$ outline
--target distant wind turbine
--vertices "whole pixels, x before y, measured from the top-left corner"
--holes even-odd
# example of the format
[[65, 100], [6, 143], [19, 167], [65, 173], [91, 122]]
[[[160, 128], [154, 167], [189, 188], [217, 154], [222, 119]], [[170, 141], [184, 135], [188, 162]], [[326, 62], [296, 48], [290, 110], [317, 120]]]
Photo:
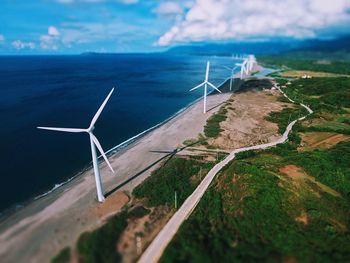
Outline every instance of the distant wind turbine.
[[226, 68], [231, 71], [230, 84], [230, 89], [229, 89], [231, 92], [232, 88], [232, 84], [234, 76], [234, 71], [238, 66], [233, 67], [232, 69], [226, 66], [223, 66]]
[[252, 70], [254, 66], [255, 63], [256, 65], [256, 59], [254, 55], [249, 55], [248, 58], [247, 66], [249, 70], [249, 71], [253, 71]]
[[201, 87], [204, 85], [204, 103], [203, 112], [205, 115], [206, 111], [206, 107], [207, 91], [207, 87], [208, 85], [212, 87], [214, 89], [221, 93], [222, 92], [211, 83], [208, 81], [209, 75], [210, 62], [208, 60], [207, 62], [206, 73], [205, 77], [205, 81], [193, 88], [189, 91], [192, 91]]
[[89, 127], [87, 129], [75, 128], [67, 128], [45, 127], [37, 127], [38, 129], [42, 129], [56, 131], [79, 133], [85, 132], [89, 134], [90, 140], [91, 149], [93, 165], [97, 192], [98, 201], [102, 203], [105, 199], [103, 194], [103, 190], [101, 180], [98, 164], [98, 160], [95, 146], [96, 146], [107, 164], [112, 172], [115, 173], [105, 154], [98, 140], [93, 133], [94, 127], [97, 120], [114, 90], [114, 87], [108, 95], [94, 116], [91, 122]]
[[248, 72], [248, 68], [247, 66], [248, 60], [246, 59], [241, 63], [236, 63], [235, 65], [239, 67], [240, 67], [240, 78], [243, 79], [243, 75], [246, 74], [250, 73]]

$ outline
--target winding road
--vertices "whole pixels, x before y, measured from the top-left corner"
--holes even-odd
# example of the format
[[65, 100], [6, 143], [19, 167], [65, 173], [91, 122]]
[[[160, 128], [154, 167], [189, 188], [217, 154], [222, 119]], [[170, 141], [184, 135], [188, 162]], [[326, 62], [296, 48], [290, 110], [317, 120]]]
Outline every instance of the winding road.
[[[289, 134], [296, 122], [304, 119], [313, 112], [310, 108], [302, 103], [299, 104], [308, 111], [308, 114], [289, 123], [283, 135], [277, 140], [273, 142], [253, 146], [249, 147], [245, 147], [233, 150], [225, 159], [214, 166], [209, 172], [192, 194], [191, 194], [158, 234], [139, 259], [138, 263], [143, 263], [158, 262], [167, 246], [173, 238], [181, 225], [191, 214], [197, 205], [207, 189], [219, 171], [235, 158], [236, 154], [241, 152], [260, 149], [265, 149], [286, 142]], [[287, 99], [293, 103], [296, 103], [291, 99], [278, 87], [277, 88]]]

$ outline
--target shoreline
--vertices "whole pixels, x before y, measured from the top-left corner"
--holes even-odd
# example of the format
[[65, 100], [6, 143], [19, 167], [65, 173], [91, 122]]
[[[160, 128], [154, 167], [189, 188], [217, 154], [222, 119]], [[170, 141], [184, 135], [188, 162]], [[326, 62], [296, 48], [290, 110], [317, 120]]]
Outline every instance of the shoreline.
[[203, 196], [215, 178], [226, 165], [233, 161], [238, 153], [256, 150], [262, 150], [282, 144], [286, 142], [293, 127], [298, 121], [302, 121], [311, 114], [313, 114], [313, 110], [301, 102], [296, 102], [288, 97], [278, 86], [277, 89], [278, 91], [293, 104], [299, 104], [307, 110], [307, 114], [290, 122], [281, 136], [276, 140], [272, 142], [239, 148], [232, 150], [228, 156], [223, 160], [215, 165], [207, 174], [201, 182], [188, 198], [184, 202], [181, 206], [157, 235], [143, 253], [137, 261], [139, 263], [158, 262], [161, 258], [165, 249], [178, 232], [179, 229], [183, 222], [188, 219], [195, 209]]
[[[42, 262], [43, 259], [47, 259], [55, 254], [60, 246], [56, 242], [61, 242], [68, 245], [74, 243], [76, 238], [83, 232], [93, 229], [103, 223], [103, 218], [96, 217], [95, 209], [100, 206], [95, 199], [95, 186], [91, 169], [87, 169], [48, 194], [37, 199], [29, 201], [24, 207], [2, 217], [0, 228], [0, 240], [3, 245], [0, 249], [1, 256], [5, 262], [23, 262], [20, 260], [37, 258], [31, 262]], [[178, 147], [184, 140], [195, 138], [202, 131], [206, 121], [217, 109], [210, 110], [207, 114], [203, 114], [201, 110], [202, 106], [201, 97], [189, 105], [158, 125], [147, 130], [142, 133], [127, 140], [130, 144], [114, 153], [111, 149], [110, 161], [117, 171], [117, 176], [111, 176], [107, 170], [104, 161], [100, 165], [102, 177], [105, 188], [105, 193], [111, 192], [130, 191], [150, 175], [152, 171], [156, 169], [160, 160], [164, 159], [164, 155], [154, 154], [149, 154], [150, 151], [158, 148], [166, 150]], [[208, 96], [208, 108], [218, 105], [229, 98], [232, 93]], [[20, 255], [14, 251], [19, 248], [24, 252]], [[31, 243], [31, 248], [27, 247], [27, 243]]]
[[[15, 203], [9, 207], [0, 212], [0, 224], [12, 215], [18, 212], [22, 209], [34, 202], [49, 195], [54, 193], [65, 186], [72, 182], [81, 176], [88, 171], [92, 169], [92, 161], [91, 161], [83, 167], [77, 172], [73, 175], [67, 179], [61, 182], [56, 183], [51, 187], [41, 193], [27, 199], [21, 202]], [[104, 152], [109, 157], [119, 153], [124, 150], [126, 150], [139, 140], [140, 140], [145, 136], [156, 129], [164, 125], [184, 112], [192, 106], [201, 100], [203, 97], [201, 96], [193, 101], [170, 116], [164, 120], [153, 126], [133, 136], [113, 147]], [[230, 80], [230, 77], [228, 77], [219, 84], [218, 87], [219, 89], [223, 87], [226, 82]], [[240, 75], [238, 71], [234, 76], [234, 79], [239, 78]], [[239, 90], [239, 86], [231, 92], [233, 93]], [[103, 156], [99, 155], [97, 160], [101, 161]], [[212, 95], [213, 90], [207, 95]], [[104, 160], [98, 164], [104, 163]]]
[[[34, 202], [51, 194], [63, 187], [72, 182], [80, 176], [81, 176], [86, 172], [92, 169], [92, 161], [87, 164], [76, 173], [64, 181], [56, 184], [48, 190], [44, 191], [40, 194], [33, 196], [26, 200], [21, 202], [15, 203], [9, 207], [2, 211], [0, 211], [0, 224], [13, 214], [18, 212], [22, 209]], [[164, 125], [170, 121], [175, 118], [202, 99], [202, 97], [195, 100], [179, 110], [169, 117], [155, 125], [133, 136], [113, 147], [104, 152], [109, 157], [110, 157], [121, 152], [122, 151], [126, 150], [139, 140], [148, 135], [147, 134]], [[99, 165], [104, 162], [101, 155], [98, 155]], [[227, 80], [226, 80], [220, 85], [223, 85]], [[99, 161], [103, 160], [102, 162]]]

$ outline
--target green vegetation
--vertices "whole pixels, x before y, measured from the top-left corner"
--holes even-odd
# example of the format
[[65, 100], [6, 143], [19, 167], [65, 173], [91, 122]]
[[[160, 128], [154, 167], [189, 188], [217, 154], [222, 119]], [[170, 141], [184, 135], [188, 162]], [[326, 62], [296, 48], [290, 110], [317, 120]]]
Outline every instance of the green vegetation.
[[181, 205], [185, 200], [195, 189], [199, 182], [199, 178], [194, 177], [199, 174], [201, 167], [203, 171], [208, 170], [213, 166], [213, 163], [208, 162], [204, 163], [196, 160], [180, 158], [172, 158], [164, 166], [157, 170], [139, 186], [134, 189], [133, 194], [136, 198], [147, 198], [147, 206], [156, 206], [160, 205], [173, 204], [175, 191], [176, 191], [178, 200], [178, 205]]
[[[134, 189], [133, 193], [136, 198], [145, 198], [148, 206], [168, 205], [174, 203], [174, 192], [177, 191], [178, 203], [180, 206], [190, 193], [191, 194], [199, 182], [198, 174], [201, 168], [205, 171], [211, 168], [214, 164], [210, 163], [204, 163], [200, 160], [196, 160], [179, 158], [173, 158], [168, 161], [160, 168], [152, 173], [153, 174], [140, 185]], [[85, 263], [102, 262], [100, 263], [121, 262], [121, 256], [116, 247], [119, 238], [127, 226], [128, 219], [135, 219], [140, 218], [150, 213], [150, 210], [142, 206], [138, 206], [129, 211], [124, 210], [120, 213], [111, 217], [105, 225], [91, 232], [82, 233], [77, 243], [77, 248], [79, 255], [79, 262]], [[55, 261], [58, 262], [65, 262], [63, 261]]]
[[[175, 239], [166, 250], [161, 262], [249, 262], [253, 261], [280, 262], [293, 258], [300, 262], [346, 262], [350, 260], [350, 237], [349, 232], [343, 230], [350, 227], [349, 218], [349, 203], [342, 199], [334, 197], [318, 190], [321, 198], [310, 190], [317, 191], [314, 186], [297, 185], [290, 179], [279, 174], [276, 168], [289, 162], [284, 157], [271, 155], [266, 153], [231, 163], [221, 174], [217, 183], [207, 192], [193, 215], [182, 226]], [[304, 213], [306, 217], [306, 224], [298, 220]]]
[[[161, 262], [281, 262], [287, 261], [308, 262], [350, 262], [350, 256], [350, 142], [341, 142], [328, 149], [316, 149], [300, 152], [298, 148], [301, 142], [300, 133], [311, 131], [315, 129], [345, 133], [349, 130], [349, 109], [350, 78], [320, 78], [295, 80], [285, 91], [290, 96], [298, 101], [302, 100], [316, 111], [301, 123], [295, 125], [287, 143], [265, 150], [245, 152], [238, 154], [235, 160], [225, 167], [214, 184], [207, 191], [193, 214], [182, 226], [163, 256]], [[267, 119], [278, 124], [281, 133], [283, 132], [288, 121], [306, 113], [295, 107], [272, 113]], [[297, 167], [301, 172], [302, 178], [281, 172], [289, 166]], [[327, 188], [339, 192], [340, 196], [335, 195]]]
[[219, 136], [220, 132], [224, 131], [220, 128], [220, 123], [223, 121], [225, 121], [227, 117], [226, 116], [227, 110], [223, 107], [221, 107], [219, 111], [208, 119], [206, 124], [204, 128], [204, 132], [205, 136], [215, 138]]
[[303, 59], [293, 58], [292, 56], [284, 55], [272, 55], [268, 56], [261, 56], [257, 58], [262, 64], [279, 68], [285, 68], [301, 70], [305, 70], [321, 72], [325, 72], [341, 74], [350, 74], [350, 63], [342, 61], [328, 61], [325, 63], [319, 60], [311, 59]]
[[323, 78], [301, 79], [296, 80], [284, 90], [287, 95], [292, 98], [296, 98], [311, 107], [315, 113], [309, 117], [315, 120], [315, 121], [308, 125], [304, 125], [301, 130], [305, 132], [310, 131], [337, 132], [339, 133], [350, 134], [350, 126], [349, 124], [350, 114], [347, 110], [350, 106], [350, 78], [343, 77], [341, 78]]
[[291, 85], [285, 90], [288, 96], [295, 97], [311, 105], [315, 111], [315, 112], [320, 111], [337, 112], [342, 113], [344, 107], [350, 107], [350, 94], [349, 90], [350, 82], [350, 78], [344, 77], [339, 78], [320, 78], [304, 79], [300, 79], [293, 81]]
[[82, 234], [79, 239], [77, 243], [77, 247], [79, 254], [79, 262], [84, 263], [93, 263], [98, 262], [102, 263], [119, 262], [121, 261], [121, 255], [117, 252], [116, 248], [116, 244], [121, 234], [127, 225], [127, 212], [123, 211], [109, 219], [107, 223], [101, 227], [91, 232], [87, 232]]
[[71, 258], [71, 252], [69, 247], [64, 247], [51, 261], [51, 263], [69, 263]]
[[205, 136], [201, 133], [199, 134], [197, 139], [189, 139], [184, 141], [183, 144], [183, 145], [187, 146], [200, 145], [208, 145], [207, 138], [206, 140]]
[[137, 207], [131, 210], [128, 214], [128, 218], [140, 218], [150, 213], [150, 209], [148, 209], [142, 206], [137, 206]]
[[[140, 218], [148, 214], [149, 214], [150, 210], [141, 206], [137, 206], [137, 207], [128, 212], [126, 209], [108, 219], [107, 223], [101, 227], [91, 232], [86, 232], [82, 234], [78, 240], [77, 244], [77, 248], [79, 255], [79, 263], [93, 263], [98, 262], [102, 263], [121, 262], [122, 256], [117, 252], [116, 245], [121, 235], [127, 226], [127, 220]], [[65, 261], [55, 261], [58, 262], [67, 262]], [[65, 250], [63, 254], [66, 254]]]
[[300, 106], [295, 106], [297, 107], [283, 109], [281, 112], [273, 112], [266, 118], [267, 120], [278, 124], [279, 129], [279, 133], [282, 134], [285, 130], [288, 125], [291, 121], [303, 116], [307, 114], [308, 113], [305, 108], [304, 108]]
[[[304, 151], [298, 151], [301, 142], [300, 133], [312, 131], [330, 131], [350, 135], [350, 78], [313, 78], [295, 80], [284, 90], [291, 98], [309, 105], [315, 112], [304, 121], [295, 125], [287, 143], [266, 150], [252, 151], [237, 154], [236, 159], [225, 167], [214, 184], [207, 191], [193, 214], [182, 226], [176, 236], [163, 255], [161, 262], [244, 262], [248, 261], [279, 262], [289, 261], [308, 262], [350, 262], [350, 142], [341, 142], [328, 149], [316, 149]], [[135, 197], [141, 199], [149, 207], [165, 205], [172, 206], [176, 192], [179, 207], [192, 192], [201, 180], [200, 171], [204, 174], [213, 167], [214, 163], [205, 161], [202, 156], [192, 156], [187, 158], [171, 158], [132, 192]], [[121, 262], [121, 256], [115, 247], [129, 220], [142, 217], [151, 212], [140, 204], [129, 211], [125, 209], [120, 213], [110, 218], [106, 224], [96, 230], [82, 234], [77, 243], [80, 263], [101, 262]], [[281, 112], [272, 112], [267, 119], [278, 124], [279, 132], [283, 133], [288, 123], [292, 120], [307, 113], [304, 108], [297, 106], [284, 108]], [[219, 112], [209, 119], [205, 128], [205, 137], [216, 137], [221, 133], [220, 123], [226, 119], [226, 108], [222, 107]], [[303, 178], [296, 178], [281, 171], [288, 165], [293, 165], [302, 171]], [[65, 248], [51, 262], [68, 262], [70, 257], [70, 248]], [[184, 143], [189, 145], [198, 141], [205, 141], [204, 135], [198, 138]], [[333, 191], [337, 191], [341, 196], [334, 195]], [[285, 80], [279, 80], [281, 85], [285, 84]], [[220, 159], [225, 157], [220, 153]]]

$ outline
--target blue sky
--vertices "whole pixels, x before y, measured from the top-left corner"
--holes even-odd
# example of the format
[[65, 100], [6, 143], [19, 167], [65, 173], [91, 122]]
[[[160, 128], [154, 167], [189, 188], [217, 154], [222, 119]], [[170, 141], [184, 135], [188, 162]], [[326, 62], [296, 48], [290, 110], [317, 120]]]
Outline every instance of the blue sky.
[[267, 40], [277, 38], [297, 39], [316, 38], [329, 38], [350, 33], [350, 0], [248, 0], [244, 1], [232, 0], [181, 0], [177, 1], [161, 0], [1, 0], [0, 17], [0, 54], [70, 54], [90, 51], [103, 52], [145, 52], [160, 51], [179, 44], [228, 41], [242, 41]]

